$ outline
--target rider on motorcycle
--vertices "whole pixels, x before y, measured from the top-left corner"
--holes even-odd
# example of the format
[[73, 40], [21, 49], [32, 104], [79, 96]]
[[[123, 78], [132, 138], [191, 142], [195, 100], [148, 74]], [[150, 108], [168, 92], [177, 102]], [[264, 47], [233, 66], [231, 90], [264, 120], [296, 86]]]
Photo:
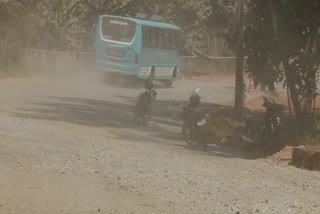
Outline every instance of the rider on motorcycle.
[[199, 93], [200, 89], [198, 88], [194, 91], [192, 92], [189, 98], [189, 102], [187, 106], [185, 106], [184, 111], [184, 117], [186, 124], [191, 125], [190, 123], [192, 119], [191, 117], [192, 117], [193, 110], [198, 108], [200, 104], [201, 95], [200, 97]]
[[199, 94], [200, 89], [198, 88], [196, 89], [194, 89], [196, 90], [192, 92], [189, 99], [189, 107], [192, 108], [199, 107], [200, 103], [200, 100], [201, 98]]
[[195, 146], [205, 151], [207, 150], [207, 145], [209, 134], [208, 129], [207, 131], [208, 126], [206, 125], [207, 123], [205, 118], [205, 114], [204, 110], [200, 107], [200, 100], [201, 98], [199, 94], [200, 89], [198, 87], [196, 90], [192, 92], [189, 98], [189, 102], [188, 105], [185, 105], [183, 111], [183, 118], [182, 133], [185, 140], [190, 146]]
[[[146, 111], [147, 112], [151, 113], [151, 108], [152, 100], [153, 102], [156, 98], [157, 93], [153, 88], [153, 84], [152, 79], [147, 79], [145, 82], [145, 86], [146, 90], [139, 95], [138, 98], [135, 111], [137, 116], [140, 115], [140, 116], [145, 115]], [[148, 114], [148, 118], [149, 117], [152, 115]]]
[[265, 118], [265, 126], [269, 128], [271, 127], [270, 124], [271, 124], [273, 119], [274, 119], [274, 116], [278, 114], [284, 110], [284, 106], [280, 104], [277, 104], [271, 97], [263, 96], [264, 102], [262, 106], [266, 108]]
[[265, 96], [263, 98], [264, 101], [262, 106], [266, 108], [265, 119], [265, 124], [268, 124], [269, 122], [269, 118], [272, 117], [272, 107], [275, 103], [275, 102], [272, 98]]
[[145, 84], [145, 88], [148, 90], [144, 93], [147, 93], [151, 96], [145, 96], [147, 97], [151, 100], [147, 100], [148, 105], [150, 105], [153, 99], [154, 101], [156, 98], [157, 93], [153, 87], [154, 86], [153, 83], [152, 79], [147, 79], [149, 80], [146, 80]]

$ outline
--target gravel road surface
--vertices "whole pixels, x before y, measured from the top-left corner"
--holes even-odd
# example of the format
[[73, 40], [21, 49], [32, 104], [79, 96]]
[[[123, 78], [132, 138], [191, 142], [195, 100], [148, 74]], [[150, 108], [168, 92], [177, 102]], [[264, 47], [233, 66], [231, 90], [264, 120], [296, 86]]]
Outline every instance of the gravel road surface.
[[132, 121], [132, 111], [136, 97], [143, 89], [136, 84], [131, 84], [132, 80], [121, 81], [93, 71], [68, 70], [70, 71], [50, 71], [24, 78], [9, 78], [0, 80], [0, 213], [34, 214], [39, 213], [114, 213], [177, 213], [181, 214], [194, 213], [298, 213], [320, 213], [320, 173], [308, 171], [274, 163], [268, 159], [248, 159], [245, 154], [231, 148], [210, 145], [208, 152], [193, 151], [186, 148], [180, 133], [181, 120], [179, 116], [182, 106], [194, 88], [200, 87], [203, 102], [220, 104], [233, 100], [234, 82], [219, 82], [181, 81], [175, 82], [172, 89], [158, 87], [158, 96], [152, 120], [146, 128], [136, 126]]

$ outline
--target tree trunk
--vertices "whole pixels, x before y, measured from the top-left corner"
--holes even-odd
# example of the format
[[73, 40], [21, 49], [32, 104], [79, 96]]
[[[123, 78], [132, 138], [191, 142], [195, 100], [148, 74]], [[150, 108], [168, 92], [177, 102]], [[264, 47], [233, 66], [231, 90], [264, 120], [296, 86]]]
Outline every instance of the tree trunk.
[[288, 60], [284, 60], [283, 63], [287, 80], [287, 84], [290, 91], [291, 98], [294, 110], [296, 115], [297, 125], [299, 131], [301, 135], [303, 135], [306, 127], [305, 126], [305, 115], [304, 115], [300, 104], [298, 95], [296, 87], [295, 88], [294, 74], [290, 69], [289, 67]]
[[235, 101], [234, 106], [236, 110], [240, 112], [242, 111], [244, 96], [244, 90], [243, 69], [244, 50], [243, 43], [243, 32], [244, 34], [243, 25], [243, 17], [244, 15], [243, 0], [238, 0], [237, 15], [235, 26], [235, 35], [237, 39], [236, 50], [236, 55], [235, 76], [236, 76], [235, 83]]
[[314, 100], [315, 102], [316, 92], [316, 74], [315, 72], [311, 74], [310, 75], [310, 76], [307, 81], [308, 81], [308, 85], [307, 92], [305, 98], [304, 112], [305, 118], [306, 122], [305, 120], [306, 129], [311, 130], [312, 130], [313, 126], [314, 111], [313, 104]]
[[242, 43], [241, 44], [241, 45], [237, 47], [236, 56], [235, 77], [236, 75], [235, 82], [235, 109], [241, 112], [242, 111], [244, 96], [244, 89], [243, 70], [244, 51], [244, 49]]

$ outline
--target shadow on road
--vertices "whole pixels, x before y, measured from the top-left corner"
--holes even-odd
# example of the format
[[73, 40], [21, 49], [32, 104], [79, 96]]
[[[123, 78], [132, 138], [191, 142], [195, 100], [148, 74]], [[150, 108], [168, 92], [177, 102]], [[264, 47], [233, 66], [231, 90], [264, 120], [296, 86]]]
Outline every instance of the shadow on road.
[[[59, 97], [48, 97], [46, 102], [32, 103], [32, 108], [23, 108], [19, 109], [19, 112], [14, 113], [15, 116], [41, 120], [47, 120], [68, 122], [84, 126], [99, 127], [110, 127], [124, 129], [131, 129], [143, 131], [152, 134], [152, 136], [168, 140], [178, 140], [179, 138], [176, 130], [180, 127], [179, 116], [180, 111], [178, 102], [162, 101], [157, 102], [154, 109], [154, 113], [150, 122], [147, 127], [143, 127], [133, 122], [133, 112], [135, 103], [135, 99], [127, 97], [123, 97], [123, 103], [119, 103], [103, 100], [85, 99], [81, 98]], [[120, 131], [118, 135], [122, 135]]]
[[[206, 152], [204, 152], [200, 150], [196, 151], [200, 153], [208, 156], [212, 156], [224, 158], [233, 158], [250, 159], [257, 159], [257, 157], [252, 154], [249, 153], [232, 147], [230, 146], [215, 144], [209, 144]], [[181, 146], [186, 149], [190, 149], [187, 145]]]
[[[62, 121], [76, 124], [84, 126], [99, 127], [106, 127], [119, 128], [119, 130], [111, 133], [115, 134], [117, 139], [133, 141], [138, 140], [145, 140], [145, 135], [140, 134], [147, 133], [150, 137], [154, 137], [151, 141], [172, 146], [181, 146], [182, 137], [181, 134], [181, 115], [182, 107], [186, 101], [168, 100], [157, 100], [154, 106], [151, 120], [147, 127], [139, 126], [132, 121], [134, 105], [136, 101], [135, 98], [123, 96], [117, 96], [125, 102], [121, 103], [117, 103], [109, 101], [89, 99], [64, 97], [48, 97], [46, 102], [32, 103], [34, 105], [30, 108], [24, 108], [13, 114], [19, 117], [43, 120]], [[247, 158], [233, 150], [223, 147], [215, 145], [211, 145], [208, 152], [205, 154], [227, 158]], [[212, 109], [219, 108], [222, 106], [217, 104], [201, 103], [205, 109]], [[131, 130], [137, 130], [141, 133], [133, 133], [128, 131]]]

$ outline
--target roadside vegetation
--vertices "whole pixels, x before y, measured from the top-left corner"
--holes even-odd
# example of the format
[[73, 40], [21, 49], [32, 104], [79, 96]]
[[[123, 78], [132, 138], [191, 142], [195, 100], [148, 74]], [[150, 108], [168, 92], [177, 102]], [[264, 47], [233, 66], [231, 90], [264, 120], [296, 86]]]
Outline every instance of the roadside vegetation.
[[187, 47], [194, 41], [204, 40], [208, 38], [218, 37], [223, 39], [236, 54], [235, 76], [236, 88], [234, 107], [239, 114], [243, 113], [245, 100], [245, 89], [243, 69], [244, 56], [248, 56], [246, 71], [255, 76], [255, 84], [268, 91], [276, 91], [274, 84], [280, 82], [287, 91], [288, 98], [287, 103], [290, 127], [297, 133], [295, 137], [299, 144], [311, 143], [319, 144], [320, 118], [317, 108], [318, 101], [317, 74], [320, 64], [320, 3], [315, 0], [279, 0], [201, 0], [197, 1], [189, 0], [160, 1], [130, 0], [115, 1], [99, 0], [94, 1], [84, 0], [0, 0], [0, 58], [1, 70], [5, 72], [10, 64], [19, 64], [19, 60], [24, 48], [34, 48], [52, 50], [87, 51], [93, 51], [93, 42], [96, 22], [99, 14], [110, 14], [122, 16], [134, 16], [139, 12], [162, 15], [169, 22], [181, 26], [183, 34], [181, 39]]

